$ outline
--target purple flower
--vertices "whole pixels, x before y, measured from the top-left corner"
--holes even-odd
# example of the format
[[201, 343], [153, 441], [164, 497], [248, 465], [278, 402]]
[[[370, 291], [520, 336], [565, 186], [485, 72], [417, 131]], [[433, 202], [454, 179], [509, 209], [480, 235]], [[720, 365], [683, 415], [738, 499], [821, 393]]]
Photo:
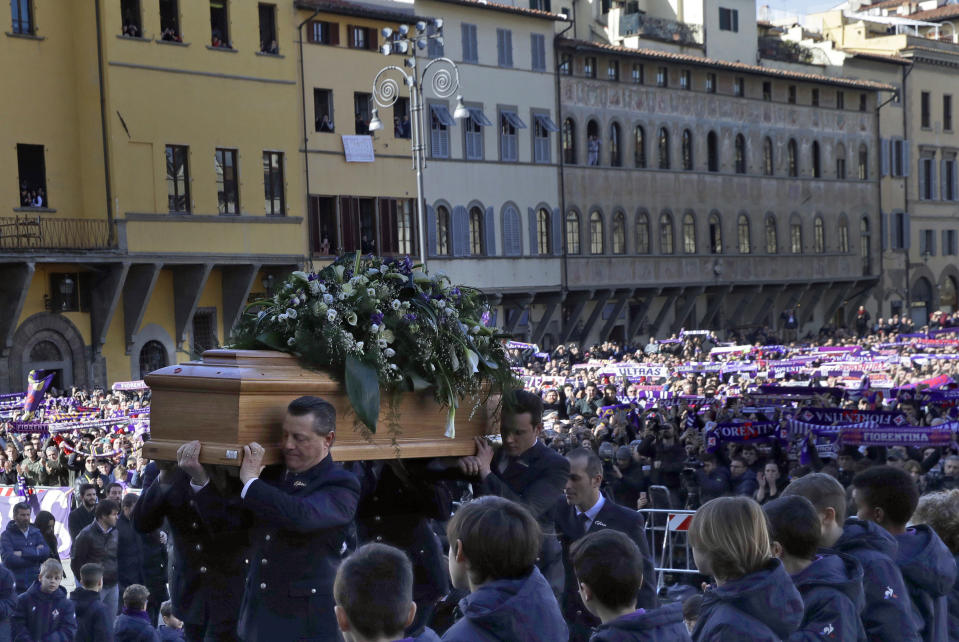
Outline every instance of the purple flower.
[[378, 325], [382, 324], [384, 316], [382, 313], [377, 312], [372, 314], [370, 318], [371, 322]]
[[404, 315], [404, 320], [408, 322], [408, 323], [412, 323], [416, 321], [418, 316], [414, 313], [406, 313], [408, 314]]

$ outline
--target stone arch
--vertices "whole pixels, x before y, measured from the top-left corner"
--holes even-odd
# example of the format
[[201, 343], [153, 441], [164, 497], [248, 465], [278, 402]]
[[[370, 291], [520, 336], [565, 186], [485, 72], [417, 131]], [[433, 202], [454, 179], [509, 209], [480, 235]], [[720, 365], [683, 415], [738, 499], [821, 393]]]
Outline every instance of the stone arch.
[[140, 378], [140, 365], [139, 361], [140, 353], [144, 345], [151, 341], [156, 341], [163, 345], [167, 354], [167, 360], [169, 364], [177, 364], [176, 353], [176, 345], [169, 333], [161, 326], [155, 323], [148, 323], [137, 332], [129, 350], [131, 379], [135, 380]]
[[90, 387], [96, 383], [92, 379], [90, 351], [85, 344], [79, 331], [73, 323], [63, 315], [41, 312], [31, 316], [20, 325], [15, 333], [8, 358], [7, 380], [7, 389], [13, 391], [23, 391], [26, 384], [26, 377], [31, 367], [30, 355], [35, 346], [44, 341], [49, 341], [58, 349], [62, 357], [63, 370], [61, 382], [62, 386]]

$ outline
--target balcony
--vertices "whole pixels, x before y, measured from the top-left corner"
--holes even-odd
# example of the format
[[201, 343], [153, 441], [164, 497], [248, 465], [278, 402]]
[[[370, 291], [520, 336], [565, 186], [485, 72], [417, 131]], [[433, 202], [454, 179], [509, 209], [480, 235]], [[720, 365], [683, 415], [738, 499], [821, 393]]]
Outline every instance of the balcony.
[[663, 18], [654, 17], [643, 13], [620, 13], [619, 18], [619, 37], [638, 36], [682, 45], [697, 46], [703, 46], [703, 34], [702, 25], [685, 23]]
[[813, 63], [813, 59], [814, 55], [812, 50], [796, 42], [783, 40], [774, 36], [765, 36], [758, 39], [760, 57], [764, 59], [808, 64]]
[[0, 217], [0, 250], [13, 251], [56, 250], [111, 250], [117, 247], [115, 225], [99, 219], [68, 219], [34, 216], [36, 217]]

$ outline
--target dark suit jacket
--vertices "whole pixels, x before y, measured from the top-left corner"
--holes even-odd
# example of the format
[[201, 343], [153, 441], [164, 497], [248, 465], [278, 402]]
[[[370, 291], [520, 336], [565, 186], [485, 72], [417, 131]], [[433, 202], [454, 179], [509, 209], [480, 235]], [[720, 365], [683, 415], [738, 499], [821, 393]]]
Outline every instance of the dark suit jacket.
[[[249, 487], [243, 501], [244, 517], [252, 528], [249, 572], [238, 627], [239, 636], [246, 642], [285, 640], [341, 640], [334, 613], [333, 584], [337, 567], [346, 549], [346, 542], [358, 504], [360, 487], [358, 479], [328, 457], [309, 470], [287, 479], [285, 468], [279, 465], [268, 466]], [[202, 514], [216, 515], [220, 507], [209, 502], [201, 493], [197, 500]]]
[[538, 440], [534, 445], [509, 465], [503, 473], [499, 473], [499, 465], [505, 454], [501, 448], [496, 452], [491, 463], [491, 473], [480, 484], [475, 484], [477, 495], [496, 495], [522, 504], [527, 507], [543, 528], [546, 533], [553, 532], [552, 508], [562, 496], [564, 487], [569, 476], [570, 467], [567, 459]]
[[[583, 525], [577, 516], [577, 509], [567, 503], [565, 497], [554, 505], [555, 524], [563, 549], [563, 559], [566, 571], [566, 588], [562, 605], [565, 616], [570, 625], [571, 640], [588, 640], [591, 628], [598, 625], [600, 621], [589, 613], [582, 604], [569, 553], [572, 543], [587, 534], [583, 529]], [[607, 497], [605, 503], [591, 524], [588, 532], [610, 529], [624, 533], [634, 541], [642, 554], [644, 581], [638, 595], [637, 607], [649, 610], [657, 608], [655, 573], [648, 543], [645, 536], [645, 519], [641, 513], [616, 504]]]

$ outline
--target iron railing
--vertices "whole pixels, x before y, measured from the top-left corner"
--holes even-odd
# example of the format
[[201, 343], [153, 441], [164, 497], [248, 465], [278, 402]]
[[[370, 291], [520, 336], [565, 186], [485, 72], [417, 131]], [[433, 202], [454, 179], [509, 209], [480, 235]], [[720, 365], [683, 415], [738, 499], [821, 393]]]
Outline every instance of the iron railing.
[[619, 20], [619, 36], [626, 36], [636, 35], [659, 40], [689, 45], [703, 45], [702, 25], [690, 24], [662, 18], [650, 16], [642, 13], [621, 13]]
[[116, 225], [105, 220], [93, 219], [70, 219], [36, 216], [18, 217], [0, 217], [0, 250], [88, 250], [113, 249], [117, 247]]

